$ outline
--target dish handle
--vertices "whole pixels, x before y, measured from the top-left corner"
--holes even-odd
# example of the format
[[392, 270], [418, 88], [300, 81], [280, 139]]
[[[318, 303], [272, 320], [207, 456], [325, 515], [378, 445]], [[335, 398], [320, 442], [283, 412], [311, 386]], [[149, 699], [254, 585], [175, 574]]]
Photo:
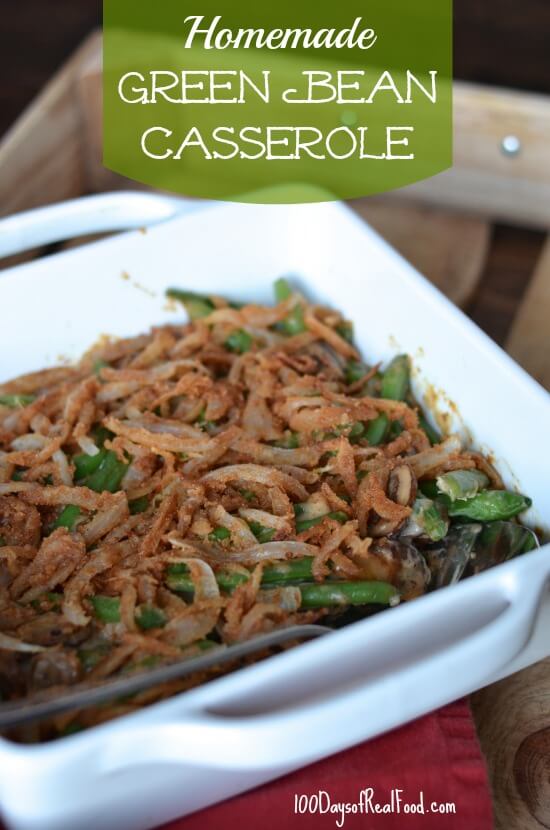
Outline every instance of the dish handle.
[[364, 645], [346, 644], [343, 630], [257, 666], [258, 671], [244, 670], [226, 692], [223, 680], [205, 689], [207, 702], [195, 711], [184, 711], [180, 720], [170, 715], [171, 720], [123, 731], [105, 751], [101, 765], [104, 772], [151, 763], [198, 764], [210, 769], [261, 770], [282, 774], [388, 730], [479, 688], [518, 656], [529, 642], [541, 597], [549, 575], [549, 553], [547, 549], [463, 583], [368, 620]]
[[182, 213], [195, 211], [207, 203], [153, 193], [122, 191], [84, 197], [16, 214], [0, 220], [0, 258], [17, 254], [35, 248], [81, 236], [93, 234], [141, 228], [162, 222]]

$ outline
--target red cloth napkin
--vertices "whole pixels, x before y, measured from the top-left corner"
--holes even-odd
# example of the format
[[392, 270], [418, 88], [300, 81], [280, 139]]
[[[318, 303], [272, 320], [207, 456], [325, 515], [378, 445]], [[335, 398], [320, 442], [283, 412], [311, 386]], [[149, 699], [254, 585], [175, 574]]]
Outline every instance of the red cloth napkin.
[[[459, 701], [390, 733], [314, 764], [261, 787], [164, 826], [163, 830], [223, 830], [258, 828], [262, 830], [321, 830], [340, 827], [365, 830], [487, 830], [493, 829], [492, 806], [486, 768], [467, 701]], [[306, 807], [307, 797], [319, 794], [322, 808], [339, 802], [358, 803], [361, 790], [368, 790], [362, 801], [370, 806], [389, 804], [393, 812], [371, 813], [348, 813], [344, 817], [338, 812], [295, 812], [296, 797], [304, 796], [299, 804]], [[432, 812], [432, 801], [445, 810], [447, 804], [454, 805], [454, 812]], [[422, 798], [424, 813], [406, 811], [406, 805], [418, 805]], [[316, 806], [314, 798], [310, 803], [313, 810]]]

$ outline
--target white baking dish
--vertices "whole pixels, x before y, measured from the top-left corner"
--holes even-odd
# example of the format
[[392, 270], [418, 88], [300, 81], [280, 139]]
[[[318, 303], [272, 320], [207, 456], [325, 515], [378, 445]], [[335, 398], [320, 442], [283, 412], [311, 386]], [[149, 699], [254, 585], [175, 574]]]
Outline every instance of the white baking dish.
[[[391, 728], [550, 654], [550, 608], [545, 589], [550, 570], [549, 545], [504, 566], [354, 625], [132, 715], [48, 745], [25, 748], [0, 739], [0, 803], [6, 824], [16, 830], [94, 830], [109, 817], [109, 826], [122, 830], [144, 830], [270, 779]], [[64, 359], [74, 359], [101, 334], [130, 335], [182, 317], [182, 311], [166, 305], [164, 290], [173, 285], [270, 302], [272, 281], [282, 274], [295, 274], [307, 294], [339, 308], [355, 321], [357, 341], [368, 359], [385, 359], [401, 349], [415, 357], [417, 392], [422, 396], [428, 382], [438, 391], [442, 409], [452, 402], [448, 409], [456, 427], [469, 431], [477, 445], [492, 452], [506, 481], [534, 498], [531, 522], [542, 526], [550, 520], [550, 489], [548, 485], [550, 402], [547, 394], [355, 215], [341, 204], [327, 203], [304, 206], [224, 205], [168, 221], [144, 233], [134, 232], [0, 273], [0, 380]]]

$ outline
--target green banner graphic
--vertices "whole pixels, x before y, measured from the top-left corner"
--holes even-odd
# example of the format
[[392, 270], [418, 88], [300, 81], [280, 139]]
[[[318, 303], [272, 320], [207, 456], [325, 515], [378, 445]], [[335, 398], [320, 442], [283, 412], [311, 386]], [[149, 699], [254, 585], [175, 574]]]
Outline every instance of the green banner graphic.
[[190, 196], [252, 202], [297, 202], [360, 197], [402, 187], [445, 170], [452, 165], [452, 0], [372, 0], [365, 2], [346, 0], [330, 8], [312, 0], [251, 5], [232, 0], [158, 0], [154, 3], [137, 3], [133, 0], [104, 0], [104, 166], [135, 181]]

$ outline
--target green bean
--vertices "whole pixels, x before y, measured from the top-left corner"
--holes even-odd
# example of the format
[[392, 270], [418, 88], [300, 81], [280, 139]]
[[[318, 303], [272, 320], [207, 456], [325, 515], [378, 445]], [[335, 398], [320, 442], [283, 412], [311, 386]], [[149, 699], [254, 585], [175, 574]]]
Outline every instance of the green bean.
[[163, 611], [155, 606], [147, 604], [142, 604], [137, 607], [135, 613], [135, 621], [142, 630], [148, 630], [163, 627], [165, 626], [167, 621], [166, 616]]
[[142, 497], [129, 501], [129, 506], [130, 514], [135, 515], [140, 514], [146, 511], [149, 505], [149, 501], [146, 495]]
[[366, 428], [364, 422], [357, 422], [353, 424], [351, 429], [348, 434], [348, 439], [351, 444], [355, 444], [359, 443], [362, 439], [366, 437]]
[[242, 329], [238, 329], [231, 333], [226, 340], [224, 346], [230, 351], [239, 354], [243, 354], [247, 352], [251, 349], [253, 342], [252, 336]]
[[114, 438], [114, 434], [112, 432], [102, 425], [97, 425], [93, 430], [91, 434], [97, 446], [101, 449], [103, 449], [105, 442], [110, 439]]
[[[355, 435], [357, 434], [361, 423], [348, 422], [341, 424], [337, 424], [329, 431], [324, 432], [315, 430], [311, 434], [314, 441], [323, 441], [335, 439], [343, 435], [348, 437], [353, 429]], [[334, 451], [334, 456], [336, 456], [338, 452]]]
[[103, 446], [106, 440], [112, 437], [112, 432], [101, 426], [94, 431], [94, 440], [101, 449], [94, 455], [83, 453], [72, 458], [75, 469], [75, 480], [81, 486], [85, 486], [98, 492], [108, 491], [115, 492], [120, 489], [121, 482], [128, 468], [128, 463], [120, 461], [117, 455]]
[[408, 392], [410, 375], [409, 359], [407, 355], [399, 355], [391, 362], [383, 374], [381, 392], [381, 398], [400, 401], [404, 400]]
[[[166, 570], [166, 583], [171, 590], [177, 592], [192, 595], [195, 589], [193, 581], [186, 566], [176, 565], [170, 565]], [[248, 581], [251, 575], [238, 572], [225, 572], [221, 571], [215, 574], [220, 590], [231, 593], [240, 585]]]
[[442, 506], [436, 502], [424, 497], [419, 497], [415, 501], [411, 515], [402, 535], [407, 535], [407, 529], [411, 530], [411, 535], [415, 535], [420, 531], [420, 535], [424, 534], [429, 537], [432, 541], [439, 541], [445, 537], [449, 527], [449, 523], [446, 517], [442, 512]]
[[300, 520], [296, 521], [296, 533], [300, 533], [317, 525], [326, 518], [335, 520], [340, 523], [344, 523], [348, 520], [348, 516], [344, 513], [339, 511], [334, 511], [310, 519]]
[[264, 543], [270, 542], [275, 534], [275, 528], [266, 527], [255, 521], [251, 521], [247, 524], [249, 524], [250, 529], [258, 541], [263, 544]]
[[[399, 597], [397, 590], [389, 584], [371, 581], [345, 582], [326, 582], [322, 584], [300, 584], [312, 578], [312, 569], [313, 557], [306, 557], [299, 559], [278, 563], [266, 567], [263, 573], [261, 588], [271, 588], [294, 584], [299, 586], [302, 598], [301, 608], [320, 608], [335, 605], [397, 604]], [[185, 565], [172, 565], [167, 568], [166, 583], [171, 590], [193, 595], [194, 587]], [[220, 571], [215, 575], [221, 591], [231, 592], [248, 580], [250, 575], [239, 572], [228, 572]]]
[[360, 380], [368, 373], [369, 367], [361, 361], [349, 360], [345, 366], [344, 377], [347, 384], [352, 384]]
[[75, 480], [79, 482], [96, 471], [104, 460], [108, 451], [103, 449], [94, 455], [89, 455], [84, 453], [73, 457], [73, 462], [75, 469]]
[[[305, 557], [298, 559], [272, 564], [265, 567], [262, 576], [261, 587], [274, 587], [298, 583], [312, 579], [312, 571], [313, 557]], [[177, 563], [166, 567], [166, 583], [171, 590], [192, 595], [194, 591], [194, 585], [189, 573], [187, 566]], [[250, 578], [250, 573], [241, 571], [227, 571], [221, 570], [216, 573], [216, 580], [221, 590], [230, 593]]]
[[78, 650], [77, 655], [80, 662], [84, 670], [88, 671], [95, 667], [111, 650], [110, 644], [106, 643], [100, 643], [98, 645]]
[[437, 430], [428, 420], [425, 414], [421, 411], [418, 412], [419, 424], [421, 428], [426, 434], [432, 446], [441, 442], [441, 435]]
[[239, 492], [247, 502], [251, 502], [255, 500], [256, 496], [256, 494], [252, 491], [248, 489], [240, 489]]
[[56, 529], [62, 527], [72, 530], [76, 521], [82, 513], [79, 507], [74, 505], [67, 505], [61, 512], [52, 525], [52, 529]]
[[[105, 623], [117, 623], [121, 621], [120, 606], [120, 598], [102, 595], [89, 596], [96, 618]], [[147, 630], [164, 626], [166, 623], [166, 616], [162, 610], [152, 605], [144, 604], [136, 608], [135, 616], [136, 622], [142, 630]]]
[[31, 404], [35, 400], [35, 396], [32, 395], [16, 394], [10, 395], [0, 395], [0, 405], [10, 408], [23, 408]]
[[435, 480], [433, 479], [427, 479], [419, 482], [418, 487], [423, 495], [430, 499], [434, 499], [438, 497], [440, 493]]
[[[276, 324], [275, 328], [287, 335], [292, 336], [308, 331], [304, 319], [303, 307], [298, 302], [291, 310], [281, 322]], [[278, 304], [287, 300], [293, 294], [293, 290], [287, 279], [283, 278], [279, 278], [274, 283], [274, 290], [276, 303]]]
[[219, 647], [220, 644], [212, 640], [206, 639], [202, 639], [204, 640], [199, 640], [192, 644], [193, 646], [197, 648], [201, 651], [207, 651], [213, 648]]
[[272, 442], [272, 446], [285, 449], [297, 449], [300, 445], [300, 441], [298, 433], [292, 432], [287, 432], [283, 438]]
[[459, 500], [452, 502], [446, 496], [441, 497], [448, 506], [449, 517], [464, 517], [476, 521], [492, 521], [509, 519], [525, 511], [531, 506], [532, 502], [530, 498], [514, 492], [495, 490], [485, 490], [470, 499]]
[[306, 584], [300, 586], [302, 609], [313, 609], [336, 606], [380, 604], [381, 605], [396, 605], [399, 601], [399, 592], [391, 585], [383, 582], [367, 581], [359, 581], [355, 582], [327, 582], [320, 584]]
[[89, 475], [80, 481], [79, 484], [97, 492], [102, 492], [107, 491], [113, 493], [119, 490], [123, 478], [129, 466], [127, 463], [121, 462], [115, 453], [111, 451], [102, 450], [103, 456], [99, 466]]
[[437, 487], [440, 493], [446, 495], [454, 502], [460, 499], [468, 499], [472, 498], [480, 491], [485, 489], [489, 484], [489, 479], [483, 472], [476, 470], [456, 470], [444, 474], [437, 477], [436, 482]]
[[277, 279], [274, 283], [274, 290], [276, 303], [278, 304], [285, 301], [287, 299], [292, 295], [292, 288], [290, 284], [287, 279], [281, 277]]
[[404, 427], [400, 419], [391, 422], [387, 438], [389, 442], [395, 439], [404, 432]]
[[[221, 590], [228, 593], [232, 593], [238, 586], [248, 581], [251, 575], [238, 572], [226, 571], [221, 571], [216, 574], [216, 579]], [[179, 576], [179, 587], [172, 588], [174, 577], [168, 579], [168, 585], [174, 590], [184, 591], [186, 593], [194, 594], [194, 587], [192, 582], [188, 577], [185, 587]]]
[[116, 623], [120, 622], [120, 601], [119, 597], [114, 597], [102, 595], [89, 596], [96, 618], [105, 623]]
[[93, 365], [93, 371], [96, 375], [101, 381], [101, 369], [110, 367], [108, 363], [102, 359], [97, 359]]
[[534, 531], [530, 529], [525, 529], [528, 530], [528, 535], [522, 548], [520, 553], [527, 553], [537, 549], [539, 546], [539, 540], [537, 535]]
[[305, 324], [303, 308], [301, 304], [297, 304], [278, 325], [281, 331], [289, 336], [294, 336], [306, 332], [307, 328]]
[[181, 302], [185, 307], [191, 321], [193, 321], [207, 316], [211, 314], [215, 307], [213, 303], [208, 297], [194, 292], [172, 288], [166, 290], [166, 295], [170, 298]]
[[324, 432], [322, 431], [314, 431], [312, 435], [316, 441], [325, 441], [334, 439], [344, 435], [349, 435], [350, 432], [354, 425], [348, 422], [349, 423], [343, 424], [335, 425], [332, 430]]
[[304, 557], [298, 559], [280, 562], [265, 567], [262, 576], [262, 587], [272, 587], [299, 583], [303, 581], [312, 579], [312, 573], [313, 557]]
[[354, 330], [353, 323], [349, 321], [345, 321], [335, 327], [335, 330], [339, 336], [347, 342], [353, 345], [354, 335]]
[[60, 611], [62, 606], [63, 599], [63, 595], [55, 592], [45, 592], [30, 603], [33, 608], [37, 611], [44, 611], [44, 603], [48, 606], [48, 610]]
[[378, 446], [384, 442], [387, 436], [390, 426], [390, 419], [386, 413], [382, 413], [374, 419], [368, 422], [366, 429], [365, 438], [370, 446]]
[[220, 526], [214, 529], [208, 536], [209, 541], [214, 542], [223, 541], [229, 539], [231, 535], [230, 531], [226, 527]]

